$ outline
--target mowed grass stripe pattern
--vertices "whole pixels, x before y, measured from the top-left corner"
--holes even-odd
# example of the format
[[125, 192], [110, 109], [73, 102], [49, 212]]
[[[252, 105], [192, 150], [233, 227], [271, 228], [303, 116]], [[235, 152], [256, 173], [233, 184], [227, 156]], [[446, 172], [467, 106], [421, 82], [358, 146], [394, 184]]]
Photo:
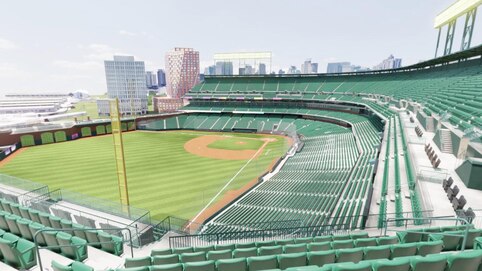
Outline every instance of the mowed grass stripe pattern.
[[[131, 205], [149, 210], [153, 219], [161, 219], [168, 215], [172, 215], [188, 218], [193, 218], [247, 161], [211, 159], [191, 154], [184, 150], [184, 143], [199, 136], [213, 134], [220, 135], [224, 133], [195, 132], [191, 131], [159, 132], [136, 132], [124, 133], [125, 156]], [[32, 147], [27, 149], [1, 168], [0, 172], [49, 185], [50, 189], [62, 188], [118, 202], [118, 192], [112, 137], [108, 135], [61, 143]], [[258, 158], [252, 161], [230, 185], [227, 190], [238, 189], [264, 172], [271, 162], [285, 153], [288, 147], [287, 140], [283, 137], [267, 135], [278, 139], [269, 143]], [[223, 134], [240, 138], [235, 141], [242, 141], [246, 134]], [[249, 135], [250, 138], [263, 137], [265, 135]]]
[[236, 137], [232, 137], [234, 138], [228, 138], [220, 140], [218, 140], [208, 145], [209, 148], [223, 149], [230, 150], [258, 150], [264, 143], [263, 141], [254, 139], [242, 138]]

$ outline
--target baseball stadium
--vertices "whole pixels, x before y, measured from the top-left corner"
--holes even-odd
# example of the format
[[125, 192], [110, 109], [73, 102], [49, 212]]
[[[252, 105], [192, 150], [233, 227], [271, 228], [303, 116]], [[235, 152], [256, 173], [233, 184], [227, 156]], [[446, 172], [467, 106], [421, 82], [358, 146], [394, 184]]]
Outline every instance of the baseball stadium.
[[0, 146], [6, 146], [0, 154], [0, 270], [113, 271], [258, 271], [267, 270], [308, 271], [338, 270], [381, 271], [385, 270], [482, 271], [482, 80], [482, 45], [469, 46], [477, 8], [482, 2], [460, 0], [436, 17], [436, 29], [455, 28], [454, 19], [466, 17], [461, 51], [452, 52], [453, 34], [436, 43], [443, 48], [443, 55], [413, 65], [387, 70], [325, 74], [207, 76], [183, 97], [189, 103], [173, 113], [84, 122], [73, 126], [42, 129], [19, 128], [14, 131], [0, 131]]

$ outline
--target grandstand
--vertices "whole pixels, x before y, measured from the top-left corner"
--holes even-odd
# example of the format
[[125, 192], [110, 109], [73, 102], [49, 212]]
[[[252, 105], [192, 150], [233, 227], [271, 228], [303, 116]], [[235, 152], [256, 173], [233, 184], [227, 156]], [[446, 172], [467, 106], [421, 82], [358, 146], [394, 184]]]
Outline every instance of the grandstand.
[[[247, 188], [206, 214], [202, 211], [214, 206], [215, 197], [194, 217], [167, 217], [159, 221], [152, 219], [149, 211], [60, 189], [51, 190], [48, 186], [0, 173], [0, 270], [35, 270], [74, 271], [110, 270], [121, 271], [257, 271], [267, 270], [308, 271], [339, 270], [380, 271], [387, 270], [482, 271], [482, 203], [479, 199], [482, 194], [482, 45], [471, 48], [398, 69], [349, 73], [245, 76], [208, 76], [183, 97], [190, 103], [177, 112], [122, 119], [121, 131], [145, 130], [154, 133], [176, 130], [189, 130], [282, 135], [293, 140], [289, 150], [278, 159]], [[67, 127], [25, 128], [0, 131], [0, 169], [21, 149], [37, 145], [52, 144], [112, 133], [110, 122], [100, 120]], [[219, 162], [206, 161], [206, 165], [218, 168]], [[176, 203], [184, 200], [172, 192]], [[161, 194], [141, 195], [151, 199]]]

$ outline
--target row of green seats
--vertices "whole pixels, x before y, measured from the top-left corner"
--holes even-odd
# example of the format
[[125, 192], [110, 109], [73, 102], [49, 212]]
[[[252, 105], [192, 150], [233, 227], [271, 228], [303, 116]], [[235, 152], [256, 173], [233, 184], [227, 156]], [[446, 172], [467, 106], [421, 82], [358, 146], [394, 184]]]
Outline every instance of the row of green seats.
[[151, 257], [127, 258], [125, 262], [125, 268], [149, 266], [153, 265], [157, 266], [184, 263], [211, 261], [227, 260], [240, 258], [245, 259], [264, 259], [267, 257], [276, 257], [280, 259], [292, 258], [294, 254], [298, 258], [303, 258], [305, 263], [320, 266], [327, 263], [342, 262], [357, 262], [363, 260], [381, 259], [384, 258], [391, 259], [399, 257], [419, 255], [424, 256], [429, 254], [440, 253], [443, 247], [442, 241], [435, 241], [431, 242], [426, 242], [365, 247], [307, 252], [301, 252], [284, 254], [280, 251], [275, 251], [271, 254], [260, 255], [255, 248], [251, 248], [220, 251], [209, 252], [207, 258], [205, 252], [199, 252], [158, 256]]
[[88, 266], [81, 262], [77, 261], [75, 261], [67, 265], [60, 264], [60, 263], [54, 260], [51, 262], [51, 266], [53, 270], [54, 271], [94, 271], [94, 269], [92, 267]]
[[35, 252], [35, 244], [27, 240], [10, 233], [5, 233], [4, 231], [0, 231], [0, 258], [7, 264], [16, 268], [29, 269], [37, 264]]
[[52, 229], [52, 231], [43, 232], [37, 235], [37, 237], [41, 235], [43, 237], [37, 239], [39, 244], [48, 246], [50, 250], [60, 253], [67, 257], [77, 260], [83, 260], [87, 258], [87, 250], [86, 246], [87, 242], [83, 239], [76, 237], [64, 232], [55, 231], [53, 228], [47, 228], [42, 225], [27, 219], [22, 218], [19, 216], [8, 213], [4, 211], [0, 211], [0, 227], [2, 231], [8, 231], [13, 234], [21, 236], [26, 239], [33, 240], [33, 237], [38, 230], [47, 229]]
[[[69, 230], [64, 233], [71, 233], [73, 236], [86, 241], [92, 246], [115, 255], [121, 255], [123, 252], [123, 238], [115, 235], [109, 234], [101, 230], [85, 230], [89, 228], [66, 219], [62, 219], [53, 215], [20, 205], [3, 199], [0, 203], [0, 229], [6, 230], [29, 240], [33, 241], [35, 234], [38, 230], [55, 229], [62, 229]], [[48, 245], [45, 241], [45, 232], [37, 235], [39, 245]], [[76, 243], [82, 242], [74, 239]], [[60, 235], [65, 237], [67, 235]]]
[[469, 252], [446, 254], [432, 254], [424, 257], [420, 256], [404, 257], [398, 258], [391, 260], [379, 260], [363, 261], [356, 263], [329, 264], [322, 267], [313, 267], [290, 269], [286, 269], [286, 271], [369, 271], [424, 271], [428, 270], [433, 271], [480, 271], [482, 268], [481, 264], [482, 260], [482, 251], [469, 251]]
[[405, 243], [425, 241], [429, 239], [429, 234], [455, 231], [464, 230], [468, 227], [469, 229], [475, 231], [468, 231], [474, 233], [481, 231], [478, 229], [474, 229], [474, 225], [470, 224], [468, 225], [463, 225], [445, 226], [439, 227], [417, 228], [411, 229], [403, 231], [397, 231], [396, 233], [401, 243]]

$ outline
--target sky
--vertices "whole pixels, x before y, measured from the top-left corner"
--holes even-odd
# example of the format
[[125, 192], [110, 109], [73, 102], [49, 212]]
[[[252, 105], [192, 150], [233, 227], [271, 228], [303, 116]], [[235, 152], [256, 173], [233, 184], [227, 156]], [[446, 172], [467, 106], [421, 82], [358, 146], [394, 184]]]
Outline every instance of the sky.
[[[433, 58], [438, 31], [433, 28], [434, 17], [455, 0], [406, 0], [402, 1], [358, 0], [339, 0], [335, 1], [315, 0], [249, 0], [237, 1], [215, 0], [131, 1], [103, 0], [63, 1], [59, 0], [29, 1], [14, 1], [0, 0], [1, 5], [0, 12], [0, 94], [13, 93], [36, 93], [67, 92], [82, 89], [92, 94], [103, 94], [106, 90], [103, 60], [112, 59], [113, 54], [132, 55], [146, 63], [146, 70], [156, 70], [164, 67], [165, 53], [175, 47], [190, 47], [200, 51], [201, 71], [207, 66], [213, 64], [213, 54], [219, 52], [258, 51], [269, 51], [273, 52], [272, 69], [276, 71], [281, 68], [286, 69], [293, 64], [299, 68], [306, 58], [319, 63], [320, 71], [325, 73], [327, 62], [349, 61], [353, 64], [369, 67], [376, 65], [391, 54], [403, 59], [403, 66]], [[480, 20], [478, 20], [472, 44], [480, 44], [482, 40]], [[459, 48], [459, 40], [456, 36], [453, 48]]]

